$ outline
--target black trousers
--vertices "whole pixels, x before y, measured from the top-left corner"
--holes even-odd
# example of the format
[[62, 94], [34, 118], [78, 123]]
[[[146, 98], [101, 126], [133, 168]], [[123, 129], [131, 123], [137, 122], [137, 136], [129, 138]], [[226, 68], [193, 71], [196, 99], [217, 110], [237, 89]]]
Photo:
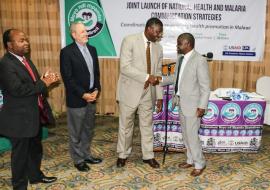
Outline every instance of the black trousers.
[[29, 138], [9, 138], [12, 144], [11, 161], [12, 184], [14, 190], [27, 190], [28, 181], [35, 181], [40, 179], [44, 176], [40, 169], [43, 152], [41, 141], [42, 135], [42, 131], [40, 127], [40, 130], [37, 136]]

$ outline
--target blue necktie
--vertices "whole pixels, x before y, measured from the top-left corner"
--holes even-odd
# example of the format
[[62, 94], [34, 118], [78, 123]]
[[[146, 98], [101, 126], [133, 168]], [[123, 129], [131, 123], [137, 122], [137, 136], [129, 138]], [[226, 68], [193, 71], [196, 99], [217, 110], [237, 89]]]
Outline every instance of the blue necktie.
[[94, 80], [93, 65], [93, 61], [92, 56], [91, 56], [89, 51], [86, 45], [85, 47], [84, 45], [83, 50], [83, 56], [87, 64], [88, 69], [90, 74], [90, 84], [89, 88], [92, 89], [94, 85]]
[[178, 89], [179, 76], [180, 72], [181, 65], [183, 61], [184, 57], [185, 56], [181, 56], [179, 59], [178, 70], [177, 71], [177, 75], [175, 87], [175, 95], [177, 93]]

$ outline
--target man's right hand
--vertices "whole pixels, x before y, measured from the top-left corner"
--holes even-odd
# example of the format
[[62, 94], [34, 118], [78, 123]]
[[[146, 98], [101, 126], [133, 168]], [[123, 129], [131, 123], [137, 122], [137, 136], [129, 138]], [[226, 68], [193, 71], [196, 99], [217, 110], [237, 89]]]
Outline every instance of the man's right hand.
[[99, 93], [98, 90], [93, 91], [95, 92], [89, 93], [84, 93], [82, 97], [85, 101], [89, 102], [93, 102], [97, 100], [98, 94]]
[[147, 80], [144, 85], [144, 89], [147, 89], [149, 87], [150, 83], [147, 81], [149, 80]]
[[158, 84], [159, 82], [156, 76], [152, 75], [149, 75], [149, 77], [147, 81], [152, 85], [154, 86]]
[[154, 86], [159, 84], [159, 80], [158, 76], [150, 75], [149, 75], [148, 79], [145, 83], [144, 85], [144, 89], [148, 88], [150, 84], [151, 85]]
[[89, 99], [91, 99], [91, 94], [89, 93], [84, 93], [82, 97], [84, 100], [88, 102]]

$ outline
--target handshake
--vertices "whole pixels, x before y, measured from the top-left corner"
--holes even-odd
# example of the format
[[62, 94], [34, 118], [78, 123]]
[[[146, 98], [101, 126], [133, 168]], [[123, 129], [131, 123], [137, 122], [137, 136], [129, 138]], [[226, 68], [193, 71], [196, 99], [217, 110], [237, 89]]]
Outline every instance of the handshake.
[[146, 81], [144, 85], [144, 89], [147, 89], [150, 85], [154, 86], [159, 84], [162, 79], [162, 77], [160, 76], [149, 75], [149, 77], [147, 81]]

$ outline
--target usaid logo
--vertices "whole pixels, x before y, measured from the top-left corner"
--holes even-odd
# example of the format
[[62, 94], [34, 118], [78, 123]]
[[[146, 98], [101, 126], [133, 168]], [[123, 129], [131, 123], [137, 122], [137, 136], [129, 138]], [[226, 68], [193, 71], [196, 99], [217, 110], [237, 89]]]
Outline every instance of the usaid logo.
[[105, 20], [104, 14], [100, 6], [93, 2], [89, 1], [83, 1], [76, 3], [70, 10], [68, 14], [68, 22], [69, 26], [72, 22], [82, 22], [85, 26], [87, 30], [88, 34], [90, 38], [95, 36], [99, 34], [102, 30], [104, 28], [104, 24]]
[[[242, 48], [242, 46], [238, 45], [224, 45], [223, 48], [223, 50], [241, 50]], [[247, 47], [246, 45], [245, 47]], [[243, 47], [244, 47], [244, 46], [243, 45]]]
[[241, 109], [239, 105], [235, 103], [229, 103], [225, 104], [222, 108], [221, 113], [221, 118], [224, 122], [229, 123], [233, 123], [235, 122], [240, 118], [241, 114]]
[[243, 115], [244, 120], [248, 123], [255, 123], [260, 121], [262, 117], [263, 111], [262, 106], [260, 104], [256, 103], [252, 103], [250, 104], [249, 104], [244, 108]]
[[228, 49], [231, 50], [241, 50], [241, 46], [229, 46]]
[[215, 103], [211, 102], [208, 103], [207, 113], [202, 117], [202, 121], [205, 123], [210, 123], [216, 121], [218, 119], [219, 111], [218, 107]]

